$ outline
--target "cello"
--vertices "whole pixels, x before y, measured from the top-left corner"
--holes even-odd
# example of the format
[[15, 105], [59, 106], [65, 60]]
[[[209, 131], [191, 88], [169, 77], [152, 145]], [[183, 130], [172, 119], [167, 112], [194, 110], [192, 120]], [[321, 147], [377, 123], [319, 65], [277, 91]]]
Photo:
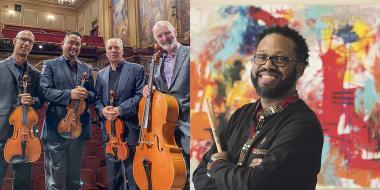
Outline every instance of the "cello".
[[[183, 189], [186, 183], [187, 177], [186, 165], [182, 153], [182, 149], [177, 146], [174, 137], [174, 131], [177, 126], [179, 111], [178, 103], [174, 97], [157, 91], [151, 92], [149, 96], [142, 98], [139, 104], [139, 111], [138, 115], [139, 119], [140, 129], [139, 143], [137, 147], [133, 162], [133, 175], [136, 183], [141, 190], [158, 190]], [[150, 66], [148, 84], [151, 90], [152, 88], [155, 61], [159, 60], [160, 54], [162, 54], [162, 48], [153, 57]], [[159, 47], [157, 44], [155, 48]]]
[[[71, 100], [70, 104], [66, 107], [67, 113], [65, 117], [60, 121], [57, 129], [59, 134], [64, 138], [69, 139], [75, 139], [79, 137], [81, 133], [82, 129], [81, 123], [80, 121], [80, 117], [82, 114], [86, 109], [86, 104], [85, 100], [78, 100], [74, 99], [76, 100]], [[88, 76], [87, 72], [84, 72], [81, 77], [81, 82], [80, 86], [83, 87], [85, 82], [86, 82]]]
[[[32, 106], [26, 105], [18, 105], [12, 113], [9, 118], [9, 123], [14, 126], [14, 129], [12, 137], [8, 139], [5, 145], [4, 150], [4, 156], [5, 160], [9, 163], [21, 163], [34, 162], [38, 160], [40, 156], [41, 152], [41, 147], [40, 140], [35, 135], [34, 131], [34, 127], [38, 121], [38, 116], [36, 112]], [[28, 75], [23, 75], [22, 81], [23, 93], [27, 93], [28, 79]]]
[[[116, 120], [112, 121], [106, 120], [105, 125], [106, 131], [109, 136], [109, 140], [106, 144], [106, 154], [107, 154], [113, 157], [117, 160], [123, 160], [127, 159], [129, 154], [129, 150], [127, 142], [124, 142], [123, 136], [124, 130], [124, 122], [117, 118]], [[110, 92], [110, 106], [114, 106], [114, 102], [116, 98], [116, 92], [112, 90]]]

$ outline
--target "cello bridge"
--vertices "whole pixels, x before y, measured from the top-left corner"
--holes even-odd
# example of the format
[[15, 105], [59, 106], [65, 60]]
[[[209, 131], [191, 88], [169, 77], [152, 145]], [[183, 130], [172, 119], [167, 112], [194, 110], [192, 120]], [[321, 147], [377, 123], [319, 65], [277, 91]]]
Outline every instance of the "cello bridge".
[[150, 141], [140, 141], [140, 143], [147, 144], [145, 145], [152, 146], [154, 143]]

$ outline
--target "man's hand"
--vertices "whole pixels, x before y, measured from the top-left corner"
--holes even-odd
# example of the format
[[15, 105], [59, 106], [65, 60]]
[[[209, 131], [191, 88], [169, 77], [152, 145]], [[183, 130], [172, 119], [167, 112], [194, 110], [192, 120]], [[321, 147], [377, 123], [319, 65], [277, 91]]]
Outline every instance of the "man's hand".
[[34, 104], [34, 100], [33, 99], [29, 93], [26, 93], [18, 95], [21, 99], [21, 104], [26, 105], [32, 105]]
[[78, 86], [77, 87], [71, 90], [71, 99], [78, 99], [82, 100], [86, 99], [88, 95], [87, 91], [84, 87]]
[[[148, 85], [145, 85], [143, 89], [143, 96], [148, 97], [146, 96], [150, 95], [150, 89]], [[157, 89], [155, 88], [157, 87], [153, 86], [153, 91]]]
[[227, 152], [223, 152], [225, 151], [222, 152], [213, 154], [211, 157], [211, 160], [225, 160], [227, 161], [228, 159]]
[[114, 112], [116, 117], [118, 117], [120, 114], [120, 109], [119, 111], [118, 107], [113, 107], [113, 112]]
[[253, 159], [249, 165], [249, 167], [252, 167], [253, 168], [260, 165], [262, 163], [263, 159], [258, 158], [254, 158], [256, 159]]
[[110, 106], [107, 106], [103, 108], [102, 113], [105, 118], [110, 121], [112, 121], [116, 120], [117, 116], [117, 114], [114, 110], [114, 107]]

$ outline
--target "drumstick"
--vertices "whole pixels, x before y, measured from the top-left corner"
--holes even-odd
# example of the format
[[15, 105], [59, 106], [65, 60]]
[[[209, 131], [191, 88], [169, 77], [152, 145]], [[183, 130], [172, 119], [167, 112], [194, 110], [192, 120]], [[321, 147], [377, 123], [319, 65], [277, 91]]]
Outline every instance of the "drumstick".
[[214, 139], [217, 149], [218, 152], [222, 152], [222, 149], [219, 136], [219, 131], [217, 127], [216, 127], [214, 114], [212, 109], [211, 104], [208, 100], [209, 99], [205, 98], [206, 108], [210, 124], [212, 133], [214, 138]]

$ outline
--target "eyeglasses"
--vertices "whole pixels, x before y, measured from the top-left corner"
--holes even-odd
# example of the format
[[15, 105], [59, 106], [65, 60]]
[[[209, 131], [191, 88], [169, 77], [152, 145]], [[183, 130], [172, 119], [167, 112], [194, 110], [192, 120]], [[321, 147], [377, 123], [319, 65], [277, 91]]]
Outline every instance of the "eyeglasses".
[[73, 46], [74, 45], [78, 47], [81, 46], [81, 42], [79, 41], [73, 40], [69, 40], [64, 42], [66, 43], [70, 46]]
[[24, 45], [26, 42], [29, 42], [29, 44], [34, 44], [34, 40], [33, 40], [29, 38], [23, 37], [18, 37], [20, 38], [15, 38], [21, 40], [21, 41]]
[[276, 66], [281, 67], [283, 67], [291, 62], [293, 62], [293, 59], [285, 56], [269, 56], [265, 54], [255, 54], [251, 59], [255, 64], [259, 65], [263, 65], [269, 60], [271, 60], [271, 63]]

